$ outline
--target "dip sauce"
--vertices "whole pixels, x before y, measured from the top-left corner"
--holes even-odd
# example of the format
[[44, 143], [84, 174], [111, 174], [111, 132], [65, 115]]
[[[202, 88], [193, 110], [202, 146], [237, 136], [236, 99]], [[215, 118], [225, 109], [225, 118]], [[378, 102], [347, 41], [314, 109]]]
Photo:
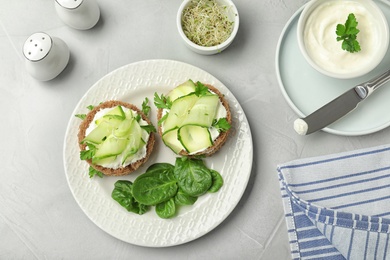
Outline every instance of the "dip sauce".
[[[325, 2], [317, 7], [308, 18], [304, 30], [304, 42], [308, 54], [319, 67], [329, 72], [338, 73], [352, 73], [361, 69], [368, 67], [376, 55], [377, 43], [380, 39], [374, 17], [366, 9], [361, 3], [355, 1], [341, 0], [331, 0]], [[358, 23], [357, 27], [360, 31], [357, 36], [357, 40], [361, 47], [361, 51], [353, 53], [346, 51], [341, 48], [342, 41], [337, 41], [336, 28], [337, 24], [344, 24], [350, 12], [354, 14]]]

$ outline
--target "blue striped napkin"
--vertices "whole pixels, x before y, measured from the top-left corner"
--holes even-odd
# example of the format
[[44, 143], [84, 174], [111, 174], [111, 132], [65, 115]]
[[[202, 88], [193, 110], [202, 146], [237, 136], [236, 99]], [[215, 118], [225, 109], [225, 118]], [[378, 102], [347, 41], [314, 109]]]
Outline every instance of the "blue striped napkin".
[[377, 147], [332, 155], [297, 160], [284, 164], [278, 165], [279, 178], [292, 256], [293, 259], [390, 259], [390, 144]]

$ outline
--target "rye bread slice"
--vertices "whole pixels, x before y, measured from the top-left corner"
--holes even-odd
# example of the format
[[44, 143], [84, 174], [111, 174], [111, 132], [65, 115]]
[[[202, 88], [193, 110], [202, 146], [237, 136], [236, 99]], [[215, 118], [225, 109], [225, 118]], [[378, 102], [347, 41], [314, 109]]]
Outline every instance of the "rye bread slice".
[[[79, 145], [81, 151], [86, 150], [87, 146], [80, 142], [86, 137], [86, 131], [90, 124], [92, 123], [96, 113], [103, 109], [109, 108], [113, 108], [119, 105], [127, 108], [137, 112], [148, 124], [152, 124], [147, 116], [139, 109], [135, 105], [128, 103], [120, 101], [115, 100], [111, 100], [102, 103], [97, 106], [87, 114], [85, 119], [82, 122], [79, 127], [78, 137]], [[137, 161], [124, 167], [120, 167], [115, 169], [101, 166], [102, 165], [93, 164], [91, 159], [85, 161], [90, 165], [90, 166], [108, 176], [120, 176], [129, 174], [136, 170], [148, 160], [153, 150], [154, 145], [155, 141], [155, 135], [151, 132], [149, 135], [149, 137], [146, 148], [146, 156]]]
[[[184, 156], [192, 157], [203, 156], [210, 156], [219, 150], [225, 143], [229, 135], [231, 129], [227, 130], [229, 131], [221, 132], [220, 134], [213, 143], [213, 145], [202, 151], [191, 155], [185, 150], [181, 150], [178, 154]], [[208, 87], [211, 91], [219, 96], [219, 99], [221, 103], [225, 108], [227, 112], [227, 114], [226, 118], [230, 125], [232, 125], [232, 118], [230, 108], [228, 102], [224, 96], [218, 89], [211, 85], [202, 83], [204, 84], [204, 86]], [[162, 117], [163, 109], [159, 108], [157, 112], [157, 120], [160, 120]], [[158, 133], [162, 138], [162, 129], [161, 124], [158, 128]]]

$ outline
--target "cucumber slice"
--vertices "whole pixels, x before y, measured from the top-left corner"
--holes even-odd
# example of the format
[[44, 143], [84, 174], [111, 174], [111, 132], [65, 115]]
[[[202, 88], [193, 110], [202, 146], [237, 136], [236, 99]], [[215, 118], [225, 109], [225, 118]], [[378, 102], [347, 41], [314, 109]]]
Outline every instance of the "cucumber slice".
[[126, 119], [122, 121], [114, 131], [114, 133], [113, 131], [114, 136], [119, 137], [124, 137], [130, 134], [131, 129], [132, 125], [133, 124], [135, 120], [131, 118], [130, 119], [126, 118]]
[[99, 165], [107, 165], [115, 161], [117, 157], [118, 156], [113, 156], [109, 157], [100, 159], [94, 159], [93, 162], [94, 164]]
[[168, 97], [169, 97], [172, 102], [178, 98], [189, 94], [193, 92], [195, 92], [196, 87], [195, 83], [191, 80], [188, 80], [175, 88], [168, 93], [167, 96]]
[[[111, 134], [114, 127], [113, 124], [112, 124], [108, 122], [104, 121], [101, 123], [94, 129], [83, 139], [82, 143], [88, 142], [89, 143], [98, 144], [102, 143], [105, 138]], [[120, 121], [117, 121], [118, 125]]]
[[134, 118], [134, 112], [130, 109], [129, 109], [125, 111], [125, 117], [126, 119], [130, 119]]
[[121, 106], [117, 106], [106, 113], [100, 118], [96, 120], [95, 119], [95, 124], [98, 125], [102, 122], [105, 121], [110, 121], [108, 122], [117, 121], [121, 121], [125, 119], [126, 117], [125, 112], [124, 112], [122, 107]]
[[209, 147], [213, 144], [211, 136], [209, 131], [208, 128], [195, 125], [186, 125], [179, 128], [178, 133], [177, 135], [180, 142], [186, 150], [189, 153], [193, 153], [199, 151], [201, 151]]
[[173, 102], [167, 118], [166, 119], [163, 123], [164, 132], [168, 131], [181, 126], [184, 120], [188, 114], [191, 109], [198, 99], [198, 97], [194, 94], [189, 94], [191, 95], [184, 96], [177, 99]]
[[171, 150], [177, 154], [182, 150], [184, 149], [183, 145], [181, 143], [178, 139], [178, 128], [176, 128], [174, 129], [164, 133], [162, 137], [162, 139], [165, 145], [169, 147]]
[[127, 137], [128, 141], [127, 145], [124, 151], [123, 152], [123, 157], [122, 164], [131, 159], [130, 157], [136, 153], [137, 153], [141, 146], [145, 144], [142, 140], [142, 129], [137, 121], [133, 119], [132, 122], [131, 126], [129, 130], [129, 133]]
[[200, 97], [196, 102], [189, 112], [185, 119], [183, 120], [182, 125], [197, 125], [206, 127], [210, 127], [212, 124], [216, 114], [219, 102], [219, 98], [218, 95], [211, 94], [213, 95], [208, 95]]
[[110, 117], [112, 118], [116, 118], [122, 120], [126, 119], [125, 118], [125, 114], [122, 107], [120, 106], [118, 106], [113, 109], [107, 112], [103, 117], [110, 118]]
[[124, 138], [117, 138], [112, 135], [110, 135], [98, 148], [93, 158], [93, 162], [109, 157], [118, 155], [122, 153], [125, 149], [128, 143], [128, 140]]

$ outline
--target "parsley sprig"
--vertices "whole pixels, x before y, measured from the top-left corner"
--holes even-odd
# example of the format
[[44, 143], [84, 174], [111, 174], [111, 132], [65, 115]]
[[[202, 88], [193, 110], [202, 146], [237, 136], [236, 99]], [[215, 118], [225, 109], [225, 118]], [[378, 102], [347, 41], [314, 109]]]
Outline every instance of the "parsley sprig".
[[161, 96], [157, 96], [159, 95], [155, 92], [154, 97], [154, 103], [157, 108], [168, 109], [170, 109], [172, 105], [172, 102], [169, 97], [165, 97], [162, 93]]
[[357, 35], [360, 31], [357, 27], [358, 23], [354, 14], [350, 13], [344, 25], [342, 24], [338, 24], [336, 28], [337, 40], [338, 41], [342, 41], [342, 49], [347, 51], [351, 53], [358, 52], [361, 50], [360, 44], [357, 40]]
[[205, 96], [205, 95], [210, 93], [208, 88], [205, 85], [198, 81], [196, 84], [195, 93], [198, 97]]
[[212, 122], [212, 126], [216, 128], [219, 132], [225, 132], [231, 128], [231, 126], [229, 122], [228, 122], [226, 118], [221, 118], [218, 120], [214, 119], [213, 124]]

